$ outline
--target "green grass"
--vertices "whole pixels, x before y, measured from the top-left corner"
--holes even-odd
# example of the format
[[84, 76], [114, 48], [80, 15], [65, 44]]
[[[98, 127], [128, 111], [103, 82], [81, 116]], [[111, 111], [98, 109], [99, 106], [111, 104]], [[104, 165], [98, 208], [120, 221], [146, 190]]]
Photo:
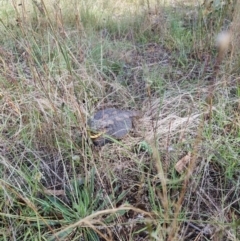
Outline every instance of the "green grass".
[[[229, 16], [228, 8], [220, 10], [212, 7], [211, 12], [206, 15], [206, 6], [197, 7], [190, 2], [186, 6], [180, 1], [174, 6], [169, 1], [71, 1], [66, 1], [53, 5], [46, 0], [36, 4], [26, 0], [22, 5], [2, 3], [0, 13], [0, 212], [0, 240], [167, 240], [238, 240], [240, 235], [239, 166], [239, 156], [240, 133], [238, 67], [239, 60], [237, 34], [238, 14]], [[95, 111], [107, 107], [136, 110], [141, 113], [128, 137], [100, 147], [94, 147], [89, 133], [88, 120]], [[219, 53], [214, 40], [222, 27], [224, 18], [233, 20], [231, 48], [217, 66], [215, 61]], [[182, 167], [180, 173], [175, 166], [188, 157], [192, 157], [187, 169]]]

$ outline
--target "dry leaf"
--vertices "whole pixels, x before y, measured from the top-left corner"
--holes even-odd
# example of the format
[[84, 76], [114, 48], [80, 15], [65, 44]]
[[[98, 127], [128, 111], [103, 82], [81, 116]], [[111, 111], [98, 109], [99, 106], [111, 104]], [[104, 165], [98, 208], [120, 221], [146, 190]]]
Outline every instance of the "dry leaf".
[[63, 190], [58, 190], [44, 189], [44, 193], [48, 195], [55, 196], [65, 195], [65, 191]]
[[183, 157], [176, 163], [175, 168], [177, 172], [181, 174], [187, 167], [191, 159], [191, 154], [190, 152], [185, 156]]

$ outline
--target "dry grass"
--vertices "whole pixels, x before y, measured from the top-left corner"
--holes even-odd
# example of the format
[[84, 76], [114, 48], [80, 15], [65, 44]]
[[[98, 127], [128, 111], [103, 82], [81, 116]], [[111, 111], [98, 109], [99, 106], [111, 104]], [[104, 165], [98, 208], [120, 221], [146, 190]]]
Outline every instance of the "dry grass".
[[[141, 4], [129, 1], [87, 1], [71, 4], [63, 1], [55, 4], [43, 1], [37, 3], [26, 1], [20, 5], [14, 1], [0, 16], [1, 20], [0, 97], [0, 180], [1, 186], [0, 195], [2, 240], [212, 240], [237, 240], [240, 234], [239, 225], [239, 182], [239, 80], [233, 67], [237, 52], [235, 47], [231, 55], [222, 55], [219, 62], [213, 43], [218, 31], [211, 27], [211, 32], [202, 27], [200, 15], [190, 27], [184, 25], [185, 8], [181, 5], [163, 5], [159, 2], [146, 1]], [[142, 113], [135, 122], [133, 131], [122, 140], [100, 147], [94, 147], [88, 134], [87, 120], [97, 109], [112, 106], [124, 109], [134, 109]], [[190, 164], [181, 174], [176, 171], [175, 166], [185, 155], [190, 155]], [[235, 34], [238, 16], [236, 13], [231, 31]], [[238, 45], [234, 34], [232, 46]]]

